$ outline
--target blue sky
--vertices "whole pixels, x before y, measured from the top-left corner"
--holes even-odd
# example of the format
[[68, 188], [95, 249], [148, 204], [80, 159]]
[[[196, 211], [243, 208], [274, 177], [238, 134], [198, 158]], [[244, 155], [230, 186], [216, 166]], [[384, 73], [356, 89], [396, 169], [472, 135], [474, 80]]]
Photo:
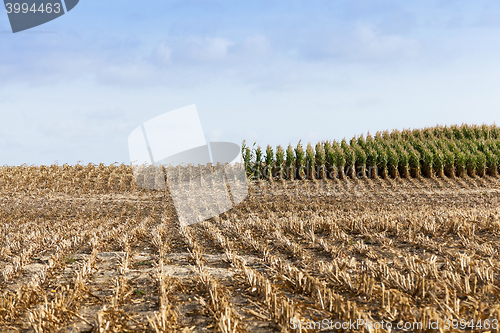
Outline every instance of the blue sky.
[[257, 142], [262, 146], [347, 138], [364, 133], [390, 129], [417, 128], [439, 124], [498, 123], [500, 103], [500, 4], [496, 1], [409, 1], [258, 0], [246, 1], [174, 0], [125, 1], [82, 0], [71, 12], [53, 21], [25, 32], [11, 34], [6, 12], [0, 12], [0, 165], [71, 163], [129, 163], [127, 140], [129, 133], [143, 122], [165, 112], [195, 103], [208, 141]]

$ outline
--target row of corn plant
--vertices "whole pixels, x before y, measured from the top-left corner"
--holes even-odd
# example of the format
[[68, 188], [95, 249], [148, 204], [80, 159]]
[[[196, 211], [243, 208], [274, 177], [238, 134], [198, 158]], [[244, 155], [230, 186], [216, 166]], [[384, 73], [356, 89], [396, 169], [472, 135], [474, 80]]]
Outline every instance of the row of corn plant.
[[495, 125], [465, 125], [439, 126], [421, 129], [378, 132], [374, 135], [354, 137], [350, 140], [332, 141], [322, 141], [314, 145], [310, 143], [305, 146], [300, 142], [295, 146], [289, 145], [285, 150], [281, 145], [274, 148], [268, 145], [265, 150], [256, 144], [251, 148], [242, 143], [242, 155], [248, 176], [252, 179], [298, 179], [302, 180], [358, 178], [380, 178], [456, 177], [471, 177], [498, 176], [500, 168], [500, 128]]

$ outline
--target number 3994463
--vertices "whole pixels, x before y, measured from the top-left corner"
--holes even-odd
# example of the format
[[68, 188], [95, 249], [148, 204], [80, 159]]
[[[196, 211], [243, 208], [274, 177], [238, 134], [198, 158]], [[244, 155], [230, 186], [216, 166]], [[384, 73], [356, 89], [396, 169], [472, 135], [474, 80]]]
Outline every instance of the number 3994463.
[[61, 3], [42, 3], [38, 6], [34, 3], [30, 8], [29, 4], [25, 3], [19, 4], [21, 3], [6, 3], [6, 10], [8, 14], [14, 13], [18, 14], [19, 13], [47, 13], [49, 14], [53, 12], [57, 14], [61, 12]]

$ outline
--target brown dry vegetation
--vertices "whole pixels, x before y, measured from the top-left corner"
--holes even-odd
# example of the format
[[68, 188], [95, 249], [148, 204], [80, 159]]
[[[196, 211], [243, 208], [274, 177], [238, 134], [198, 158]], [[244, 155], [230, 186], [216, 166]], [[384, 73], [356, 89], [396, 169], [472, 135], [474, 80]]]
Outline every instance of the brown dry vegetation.
[[132, 169], [127, 166], [65, 166], [43, 167], [0, 167], [0, 326], [4, 332], [65, 332], [196, 331], [249, 332], [290, 331], [290, 319], [306, 321], [328, 319], [344, 321], [370, 318], [375, 321], [422, 321], [452, 319], [498, 319], [500, 315], [499, 244], [500, 217], [499, 204], [500, 180], [495, 177], [474, 178], [356, 179], [251, 183], [248, 198], [235, 209], [207, 221], [180, 229], [168, 191], [139, 190], [132, 181]]

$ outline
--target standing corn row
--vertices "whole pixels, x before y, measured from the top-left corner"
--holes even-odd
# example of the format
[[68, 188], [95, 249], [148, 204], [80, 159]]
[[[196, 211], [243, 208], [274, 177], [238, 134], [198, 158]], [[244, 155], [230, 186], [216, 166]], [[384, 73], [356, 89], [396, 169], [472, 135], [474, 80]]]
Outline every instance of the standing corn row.
[[384, 178], [453, 177], [483, 177], [487, 176], [498, 177], [500, 166], [500, 128], [496, 126], [455, 125], [411, 130], [378, 132], [373, 138], [371, 135], [355, 137], [348, 141], [344, 139], [339, 143], [335, 141], [307, 145], [305, 151], [300, 141], [294, 149], [290, 144], [285, 152], [281, 146], [276, 147], [275, 155], [272, 146], [266, 146], [265, 157], [260, 147], [251, 150], [243, 144], [242, 153], [248, 176], [254, 179], [298, 179], [302, 180], [360, 178]]

